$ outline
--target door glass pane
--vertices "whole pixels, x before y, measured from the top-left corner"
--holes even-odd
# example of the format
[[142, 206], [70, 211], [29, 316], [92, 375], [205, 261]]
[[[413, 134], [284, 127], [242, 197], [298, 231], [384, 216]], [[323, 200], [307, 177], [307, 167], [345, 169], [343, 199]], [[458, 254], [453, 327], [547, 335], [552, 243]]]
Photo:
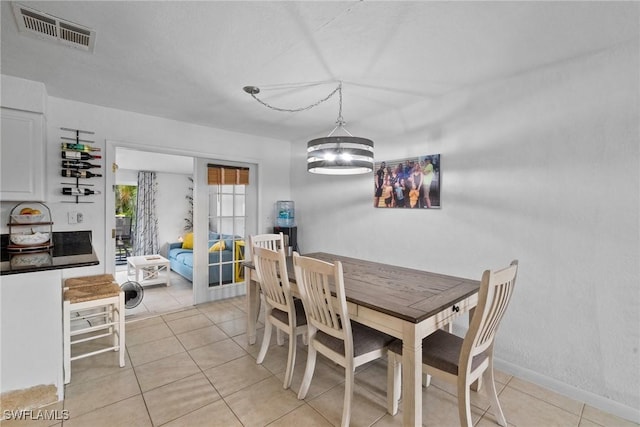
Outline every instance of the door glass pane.
[[224, 194], [224, 192], [221, 196], [220, 208], [221, 208], [220, 212], [221, 216], [225, 217], [229, 217], [233, 216], [233, 210], [234, 206], [233, 201], [233, 194]]
[[209, 216], [213, 218], [217, 217], [218, 215], [218, 208], [217, 199], [218, 195], [216, 189], [215, 189], [210, 186], [209, 201]]
[[209, 286], [223, 286], [244, 281], [242, 263], [244, 259], [245, 229], [245, 189], [243, 185], [211, 185], [209, 203], [209, 266], [208, 270], [209, 278]]
[[220, 219], [220, 223], [221, 225], [220, 230], [221, 234], [228, 235], [230, 239], [233, 234], [234, 234], [233, 227], [233, 218], [231, 217], [228, 218], [224, 217]]
[[236, 194], [234, 198], [234, 216], [239, 217], [237, 216], [244, 217], [245, 215], [245, 199], [244, 195]]
[[241, 237], [245, 235], [245, 231], [244, 229], [245, 225], [245, 221], [244, 217], [235, 217], [234, 220], [234, 233], [237, 237]]

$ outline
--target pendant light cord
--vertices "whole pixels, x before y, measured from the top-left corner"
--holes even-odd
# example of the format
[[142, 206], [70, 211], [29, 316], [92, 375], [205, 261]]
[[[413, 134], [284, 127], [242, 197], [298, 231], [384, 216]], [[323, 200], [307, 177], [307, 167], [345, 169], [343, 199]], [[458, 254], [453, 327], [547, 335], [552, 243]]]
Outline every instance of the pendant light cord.
[[304, 111], [311, 109], [323, 103], [328, 100], [332, 97], [337, 93], [339, 94], [339, 112], [338, 117], [336, 122], [340, 126], [344, 124], [344, 121], [342, 117], [342, 81], [340, 81], [335, 89], [325, 97], [307, 106], [298, 108], [290, 109], [278, 107], [272, 105], [260, 99], [256, 95], [256, 93], [259, 93], [259, 89], [254, 92], [248, 92], [255, 100], [266, 107], [276, 111], [284, 112], [288, 112], [292, 113]]

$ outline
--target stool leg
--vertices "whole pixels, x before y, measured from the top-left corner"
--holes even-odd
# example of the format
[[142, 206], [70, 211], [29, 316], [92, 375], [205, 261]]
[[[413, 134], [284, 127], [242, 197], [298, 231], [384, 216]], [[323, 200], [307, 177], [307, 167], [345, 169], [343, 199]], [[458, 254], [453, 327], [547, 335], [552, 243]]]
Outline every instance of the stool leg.
[[[119, 317], [116, 317], [117, 313], [119, 313], [119, 310], [116, 310], [117, 308], [116, 304], [110, 304], [107, 308], [108, 313], [107, 316], [107, 323], [113, 323], [114, 325], [110, 327], [108, 331], [112, 337], [112, 343], [113, 347], [117, 347], [119, 344], [119, 329], [120, 331], [119, 322]], [[114, 351], [117, 351], [117, 348], [114, 348]]]
[[[114, 312], [115, 307], [116, 306], [112, 304], [110, 305], [109, 306], [109, 322], [112, 322], [116, 320], [115, 315], [115, 310]], [[109, 332], [113, 334], [116, 328], [112, 326], [109, 330]], [[114, 345], [116, 345], [116, 341], [114, 341]]]
[[126, 349], [125, 344], [125, 310], [124, 293], [122, 290], [119, 295], [118, 320], [118, 329], [119, 349], [120, 367], [125, 367], [125, 353]]
[[70, 301], [63, 301], [63, 350], [64, 372], [64, 383], [67, 384], [70, 382], [71, 372], [70, 366], [71, 364], [70, 357], [71, 359], [70, 328], [71, 317], [70, 308]]

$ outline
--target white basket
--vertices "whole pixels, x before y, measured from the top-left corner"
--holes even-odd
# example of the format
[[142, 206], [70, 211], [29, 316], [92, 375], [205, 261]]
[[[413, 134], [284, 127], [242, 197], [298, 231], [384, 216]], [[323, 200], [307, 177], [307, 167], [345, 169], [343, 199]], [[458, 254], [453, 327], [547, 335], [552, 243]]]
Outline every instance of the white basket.
[[45, 216], [44, 214], [27, 215], [13, 214], [11, 216], [14, 220], [16, 223], [23, 224], [28, 224], [42, 222], [42, 221]]
[[50, 237], [50, 233], [46, 232], [34, 232], [36, 233], [22, 234], [11, 234], [10, 237], [11, 242], [16, 245], [37, 245], [46, 243]]

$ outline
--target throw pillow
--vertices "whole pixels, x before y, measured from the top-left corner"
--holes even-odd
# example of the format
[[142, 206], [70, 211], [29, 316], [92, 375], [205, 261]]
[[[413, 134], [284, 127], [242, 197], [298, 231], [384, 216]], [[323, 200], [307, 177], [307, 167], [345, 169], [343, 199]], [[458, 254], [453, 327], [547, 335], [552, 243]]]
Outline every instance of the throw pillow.
[[222, 251], [226, 249], [226, 246], [224, 240], [220, 241], [219, 241], [213, 244], [209, 250], [210, 254], [211, 253], [219, 251]]
[[182, 248], [185, 249], [193, 249], [193, 233], [188, 233], [184, 236], [183, 241]]

